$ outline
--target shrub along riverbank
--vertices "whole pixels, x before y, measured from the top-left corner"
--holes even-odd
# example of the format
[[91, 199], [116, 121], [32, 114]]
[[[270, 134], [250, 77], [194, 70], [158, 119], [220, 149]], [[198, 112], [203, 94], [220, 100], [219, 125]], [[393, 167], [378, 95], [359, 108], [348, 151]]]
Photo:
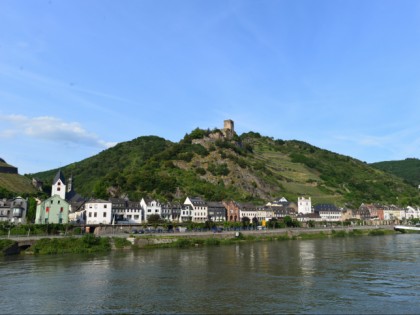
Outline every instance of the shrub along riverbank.
[[[92, 234], [86, 234], [82, 237], [78, 237], [48, 238], [48, 237], [37, 240], [33, 245], [23, 252], [26, 254], [44, 255], [55, 254], [67, 254], [72, 253], [76, 254], [85, 253], [101, 253], [108, 252], [114, 249], [132, 248], [132, 243], [125, 238], [111, 237], [98, 237]], [[12, 251], [8, 250], [12, 247], [17, 246], [17, 242], [7, 239], [0, 239], [0, 256], [4, 255], [8, 255], [8, 251], [14, 254], [19, 253], [19, 249]]]
[[[316, 232], [301, 232], [281, 231], [284, 233], [271, 233], [249, 234], [238, 232], [234, 234], [218, 234], [197, 236], [187, 235], [157, 236], [159, 235], [141, 236], [134, 237], [132, 234], [128, 239], [115, 237], [99, 237], [92, 234], [86, 234], [82, 237], [44, 238], [37, 241], [30, 248], [25, 251], [26, 254], [44, 255], [53, 254], [80, 253], [93, 253], [108, 252], [114, 249], [168, 248], [184, 248], [206, 246], [213, 246], [235, 244], [249, 242], [300, 240], [319, 239], [326, 238], [385, 235], [388, 234], [394, 234], [395, 230], [385, 229], [368, 229], [366, 230], [356, 229], [350, 230], [328, 230]], [[8, 247], [13, 246], [15, 242], [8, 240], [0, 240], [0, 253], [4, 253]]]

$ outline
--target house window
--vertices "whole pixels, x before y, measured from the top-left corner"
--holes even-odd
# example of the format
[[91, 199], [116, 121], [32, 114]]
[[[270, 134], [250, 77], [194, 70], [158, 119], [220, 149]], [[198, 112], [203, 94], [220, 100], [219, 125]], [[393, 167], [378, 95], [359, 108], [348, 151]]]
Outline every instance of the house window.
[[61, 207], [60, 210], [60, 212], [63, 212], [63, 207]]
[[134, 215], [134, 219], [137, 220], [139, 219], [139, 215]]
[[107, 204], [105, 204], [104, 206], [105, 210], [107, 208]]
[[97, 215], [97, 212], [94, 212], [94, 216], [96, 219]]
[[49, 207], [46, 207], [46, 212], [48, 213], [50, 209]]
[[89, 217], [92, 217], [92, 212], [89, 212]]
[[57, 187], [57, 191], [60, 191], [62, 189], [59, 187]]
[[106, 214], [108, 213], [104, 212], [103, 215], [104, 219], [107, 215]]

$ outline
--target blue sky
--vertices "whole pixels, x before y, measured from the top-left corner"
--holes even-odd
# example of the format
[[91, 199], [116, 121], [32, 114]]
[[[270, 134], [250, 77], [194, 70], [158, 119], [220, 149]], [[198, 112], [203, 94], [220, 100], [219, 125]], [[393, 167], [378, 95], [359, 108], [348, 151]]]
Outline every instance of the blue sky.
[[0, 0], [0, 157], [18, 168], [21, 174], [48, 170], [82, 160], [118, 143], [146, 135], [156, 135], [175, 142], [197, 127], [206, 128], [222, 127], [225, 119], [234, 119], [237, 133], [253, 131], [278, 139], [288, 140], [295, 139], [367, 162], [396, 160], [420, 156], [420, 1], [354, 0], [239, 0], [150, 0]]

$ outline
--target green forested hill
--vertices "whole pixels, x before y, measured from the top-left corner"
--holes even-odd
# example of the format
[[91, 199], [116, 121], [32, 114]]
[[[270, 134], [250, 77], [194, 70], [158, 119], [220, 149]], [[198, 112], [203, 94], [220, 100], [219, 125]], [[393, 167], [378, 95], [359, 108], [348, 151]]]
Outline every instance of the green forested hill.
[[395, 175], [404, 179], [409, 183], [417, 187], [420, 185], [420, 160], [415, 158], [406, 158], [408, 159], [397, 161], [387, 161], [374, 163], [370, 164], [374, 167]]
[[[325, 202], [346, 205], [359, 206], [361, 202], [372, 202], [420, 204], [417, 190], [400, 179], [355, 159], [318, 148], [304, 142], [276, 140], [251, 132], [229, 139], [209, 140], [208, 135], [221, 132], [196, 129], [177, 144], [155, 136], [140, 137], [131, 141], [121, 143], [90, 158], [66, 166], [61, 169], [67, 178], [73, 174], [75, 191], [87, 197], [92, 196], [106, 198], [111, 195], [116, 196], [126, 195], [135, 201], [145, 196], [157, 197], [163, 200], [183, 200], [187, 196], [201, 196], [209, 200], [233, 199], [239, 201], [263, 202], [284, 196], [290, 200], [296, 201], [298, 196], [302, 194], [311, 196], [314, 203]], [[51, 182], [57, 170], [33, 174], [47, 183]]]

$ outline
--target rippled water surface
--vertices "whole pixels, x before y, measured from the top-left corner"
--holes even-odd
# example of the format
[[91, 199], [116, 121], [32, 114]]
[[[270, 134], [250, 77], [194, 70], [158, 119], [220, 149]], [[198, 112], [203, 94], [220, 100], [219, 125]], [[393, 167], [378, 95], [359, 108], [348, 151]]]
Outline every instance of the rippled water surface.
[[316, 240], [267, 242], [215, 247], [183, 249], [162, 249], [116, 252], [106, 255], [85, 256], [77, 255], [34, 257], [30, 256], [0, 258], [0, 314], [56, 314], [151, 313], [230, 313], [239, 314], [282, 313], [401, 314], [420, 314], [420, 234], [401, 235], [360, 237]]

